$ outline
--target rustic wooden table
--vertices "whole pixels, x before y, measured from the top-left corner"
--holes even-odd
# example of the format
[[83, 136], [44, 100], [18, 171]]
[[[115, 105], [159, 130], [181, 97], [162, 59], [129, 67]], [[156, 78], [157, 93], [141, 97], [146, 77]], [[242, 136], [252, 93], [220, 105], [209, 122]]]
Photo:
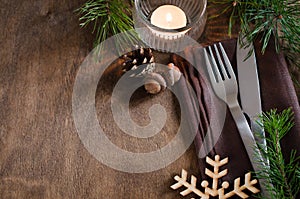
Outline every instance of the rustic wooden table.
[[[113, 199], [126, 198], [180, 198], [178, 191], [173, 191], [169, 188], [173, 182], [173, 176], [180, 173], [182, 167], [197, 176], [198, 171], [195, 151], [193, 145], [177, 160], [163, 169], [154, 172], [139, 174], [125, 173], [110, 168], [100, 163], [86, 150], [77, 133], [72, 115], [72, 94], [75, 78], [79, 67], [86, 56], [92, 49], [93, 37], [88, 29], [80, 29], [78, 19], [74, 12], [85, 0], [73, 1], [69, 0], [59, 1], [40, 0], [36, 1], [30, 0], [24, 1], [16, 0], [14, 1], [1, 1], [0, 36], [0, 80], [1, 84], [0, 99], [0, 198], [56, 198], [109, 198]], [[153, 104], [160, 103], [166, 108], [168, 116], [167, 122], [161, 134], [146, 142], [142, 142], [124, 135], [114, 122], [110, 109], [110, 97], [114, 83], [114, 77], [100, 80], [96, 96], [96, 108], [99, 120], [107, 136], [114, 139], [115, 144], [128, 150], [150, 151], [168, 142], [175, 134], [179, 125], [177, 107], [177, 103], [170, 91], [166, 91], [156, 96], [149, 96], [141, 89], [136, 92], [132, 98], [131, 113], [133, 120], [142, 125], [149, 123], [148, 108]], [[218, 40], [227, 39], [227, 27], [220, 24], [226, 24], [226, 19], [217, 19], [208, 22], [205, 32], [200, 41], [204, 43], [210, 43]], [[209, 13], [216, 12], [209, 7]]]

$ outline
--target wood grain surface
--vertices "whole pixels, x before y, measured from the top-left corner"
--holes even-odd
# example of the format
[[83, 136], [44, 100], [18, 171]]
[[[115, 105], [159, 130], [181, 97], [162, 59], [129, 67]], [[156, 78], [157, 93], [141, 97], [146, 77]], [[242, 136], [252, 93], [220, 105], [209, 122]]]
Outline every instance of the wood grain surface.
[[[58, 0], [0, 0], [0, 9], [0, 58], [0, 174], [0, 198], [6, 199], [15, 198], [45, 198], [49, 199], [72, 198], [109, 198], [113, 199], [124, 198], [143, 198], [147, 199], [164, 198], [180, 198], [179, 191], [171, 191], [170, 186], [173, 182], [173, 176], [180, 173], [182, 167], [196, 176], [198, 172], [196, 156], [193, 145], [176, 161], [164, 168], [154, 172], [139, 174], [126, 173], [112, 169], [99, 162], [86, 150], [77, 133], [72, 115], [72, 93], [75, 79], [79, 66], [92, 49], [93, 37], [89, 29], [81, 29], [78, 24], [78, 17], [73, 11], [86, 1]], [[179, 124], [178, 105], [171, 92], [166, 91], [156, 96], [148, 96], [141, 88], [132, 96], [131, 109], [131, 116], [135, 122], [146, 125], [149, 121], [148, 110], [152, 104], [161, 103], [166, 109], [168, 116], [167, 122], [160, 136], [149, 142], [142, 143], [137, 140], [126, 137], [114, 122], [110, 108], [110, 97], [115, 80], [113, 76], [102, 79], [99, 84], [96, 96], [96, 107], [98, 119], [107, 135], [114, 140], [116, 144], [129, 150], [134, 146], [138, 146], [140, 150], [149, 151], [158, 147], [155, 143], [165, 144], [176, 134]], [[227, 38], [227, 27], [220, 25], [225, 23], [224, 18], [208, 22], [205, 33], [200, 42], [206, 43]]]

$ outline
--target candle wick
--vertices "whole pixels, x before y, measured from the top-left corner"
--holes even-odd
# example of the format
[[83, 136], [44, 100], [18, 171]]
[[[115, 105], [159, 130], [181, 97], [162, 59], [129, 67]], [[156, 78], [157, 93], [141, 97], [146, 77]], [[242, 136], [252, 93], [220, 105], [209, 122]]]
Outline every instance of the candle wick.
[[171, 13], [167, 13], [166, 16], [166, 20], [169, 24], [171, 22], [173, 18]]

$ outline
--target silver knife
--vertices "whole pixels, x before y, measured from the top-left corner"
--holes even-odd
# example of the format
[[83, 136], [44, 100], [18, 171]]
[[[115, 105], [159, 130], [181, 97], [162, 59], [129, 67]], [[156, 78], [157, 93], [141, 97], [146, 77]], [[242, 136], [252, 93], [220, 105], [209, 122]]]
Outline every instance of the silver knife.
[[[254, 134], [256, 141], [263, 146], [266, 147], [266, 140], [262, 138], [264, 138], [265, 134], [263, 128], [256, 122], [259, 122], [259, 118], [258, 116], [262, 113], [260, 91], [260, 87], [257, 66], [255, 54], [252, 42], [248, 47], [242, 47], [240, 41], [246, 42], [244, 38], [244, 41], [241, 35], [237, 42], [237, 50], [236, 54], [237, 62], [239, 91], [240, 95], [242, 110], [250, 117], [251, 125], [250, 123], [251, 129]], [[253, 51], [249, 57], [248, 54], [252, 49]], [[258, 137], [257, 134], [261, 134]]]
[[[240, 37], [237, 41], [237, 50], [236, 54], [237, 58], [238, 80], [240, 96], [242, 108], [244, 112], [250, 117], [250, 126], [256, 140], [266, 152], [267, 148], [264, 130], [261, 125], [258, 124], [259, 120], [259, 116], [262, 112], [260, 92], [260, 87], [256, 59], [253, 45], [252, 43], [246, 47], [242, 47], [240, 41], [243, 39], [240, 34]], [[266, 186], [261, 184], [262, 193], [266, 198], [270, 198], [270, 194]], [[269, 163], [268, 159], [264, 159], [266, 167], [269, 167]], [[248, 57], [250, 50], [254, 51]], [[272, 184], [268, 184], [269, 188], [273, 186]], [[246, 42], [244, 39], [242, 43]]]

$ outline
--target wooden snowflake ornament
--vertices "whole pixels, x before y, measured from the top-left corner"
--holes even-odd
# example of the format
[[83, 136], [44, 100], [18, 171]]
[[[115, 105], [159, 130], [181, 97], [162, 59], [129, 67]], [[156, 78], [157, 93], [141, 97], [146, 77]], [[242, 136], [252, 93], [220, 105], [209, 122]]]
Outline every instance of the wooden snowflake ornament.
[[196, 187], [197, 178], [192, 175], [190, 184], [187, 180], [188, 175], [186, 170], [182, 169], [181, 177], [177, 175], [173, 178], [178, 182], [170, 187], [175, 190], [181, 187], [185, 187], [186, 189], [179, 193], [183, 196], [186, 196], [191, 193], [194, 193], [202, 199], [209, 199], [211, 195], [212, 197], [218, 196], [219, 199], [226, 199], [231, 197], [235, 195], [239, 196], [241, 198], [246, 198], [250, 197], [245, 193], [243, 191], [247, 189], [253, 193], [258, 193], [259, 191], [254, 185], [258, 183], [257, 179], [251, 180], [251, 174], [249, 171], [245, 176], [244, 185], [240, 185], [240, 178], [234, 179], [234, 188], [232, 191], [225, 193], [225, 189], [229, 188], [229, 183], [226, 181], [222, 183], [219, 189], [218, 186], [219, 179], [226, 175], [227, 175], [228, 170], [219, 171], [220, 167], [228, 163], [228, 157], [221, 160], [219, 155], [216, 155], [214, 160], [206, 156], [206, 162], [214, 168], [213, 171], [206, 168], [205, 170], [205, 174], [213, 179], [211, 189], [209, 186], [209, 182], [205, 180], [201, 182], [201, 186], [204, 188], [204, 192]]

